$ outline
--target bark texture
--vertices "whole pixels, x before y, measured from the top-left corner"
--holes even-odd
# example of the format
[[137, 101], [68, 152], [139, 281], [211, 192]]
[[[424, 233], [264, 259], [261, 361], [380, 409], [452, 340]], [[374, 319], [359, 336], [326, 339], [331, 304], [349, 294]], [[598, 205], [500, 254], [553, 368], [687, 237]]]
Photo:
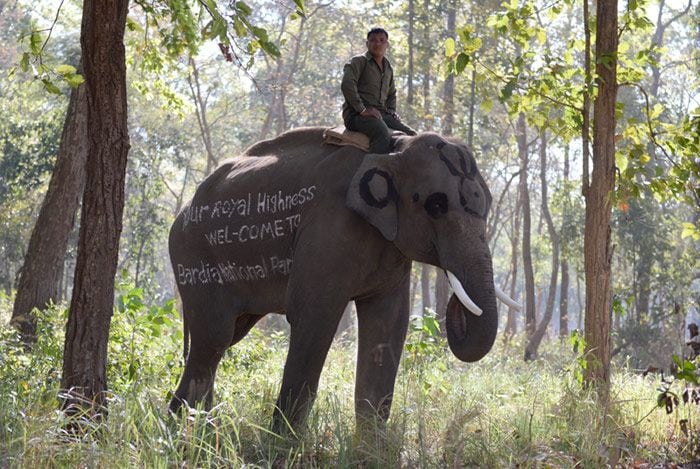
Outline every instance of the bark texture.
[[75, 223], [75, 218], [85, 183], [85, 164], [87, 155], [86, 90], [85, 84], [71, 91], [70, 99], [55, 166], [35, 225], [32, 232], [28, 248], [20, 274], [11, 322], [20, 332], [24, 343], [28, 345], [36, 341], [36, 319], [31, 312], [35, 309], [42, 310], [52, 303], [58, 303], [61, 299], [61, 289], [65, 255], [69, 239]]
[[607, 402], [610, 380], [610, 362], [611, 350], [610, 333], [612, 316], [611, 303], [611, 263], [612, 251], [610, 241], [611, 199], [615, 181], [614, 161], [615, 143], [615, 106], [617, 90], [616, 71], [618, 40], [617, 0], [600, 0], [597, 4], [596, 49], [595, 53], [598, 93], [594, 103], [593, 136], [593, 169], [590, 186], [586, 193], [584, 248], [586, 283], [586, 302], [585, 335], [588, 364], [585, 374], [586, 381], [597, 388], [601, 397]]
[[90, 410], [101, 414], [105, 406], [107, 342], [114, 301], [114, 282], [117, 264], [119, 239], [122, 227], [125, 173], [129, 144], [127, 117], [125, 54], [123, 40], [129, 0], [95, 0], [84, 2], [81, 36], [81, 41], [87, 98], [87, 127], [89, 146], [85, 187], [82, 208], [75, 281], [66, 331], [62, 379], [62, 406], [70, 414], [80, 410]]

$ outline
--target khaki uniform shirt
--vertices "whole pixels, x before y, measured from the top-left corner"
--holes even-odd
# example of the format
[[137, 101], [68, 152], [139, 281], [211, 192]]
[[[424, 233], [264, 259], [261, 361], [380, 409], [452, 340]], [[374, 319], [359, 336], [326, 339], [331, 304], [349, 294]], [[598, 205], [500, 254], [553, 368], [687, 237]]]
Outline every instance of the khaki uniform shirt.
[[393, 75], [393, 70], [388, 60], [383, 57], [383, 69], [382, 71], [368, 50], [365, 54], [353, 57], [345, 64], [341, 88], [345, 101], [343, 107], [343, 119], [346, 124], [354, 116], [361, 113], [368, 107], [373, 107], [384, 113], [394, 113], [396, 109], [396, 92]]

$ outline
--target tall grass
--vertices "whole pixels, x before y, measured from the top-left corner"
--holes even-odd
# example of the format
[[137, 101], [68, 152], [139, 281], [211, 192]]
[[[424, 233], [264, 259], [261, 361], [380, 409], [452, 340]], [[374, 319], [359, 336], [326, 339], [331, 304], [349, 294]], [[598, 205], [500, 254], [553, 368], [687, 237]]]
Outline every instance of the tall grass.
[[[593, 394], [583, 389], [576, 378], [577, 359], [568, 343], [545, 343], [539, 360], [525, 364], [521, 359], [523, 344], [520, 337], [506, 345], [499, 341], [488, 357], [475, 364], [459, 363], [435, 334], [432, 320], [416, 320], [410, 333], [398, 377], [391, 417], [387, 426], [376, 430], [379, 436], [374, 445], [365, 435], [355, 436], [353, 393], [354, 388], [355, 344], [351, 335], [335, 342], [328, 358], [308, 427], [295, 445], [278, 438], [268, 430], [286, 353], [287, 339], [284, 333], [266, 335], [256, 330], [227, 353], [217, 374], [215, 407], [211, 412], [194, 411], [176, 418], [165, 411], [169, 392], [175, 388], [182, 367], [180, 322], [171, 304], [155, 307], [144, 305], [139, 290], [122, 286], [119, 306], [112, 323], [108, 372], [110, 391], [109, 414], [101, 423], [92, 423], [82, 435], [67, 434], [65, 417], [57, 409], [66, 310], [54, 307], [40, 315], [39, 341], [30, 353], [23, 349], [8, 323], [11, 307], [9, 297], [0, 298], [0, 467], [356, 467], [592, 467], [639, 462], [686, 462], [694, 459], [697, 446], [697, 407], [680, 405], [669, 414], [657, 407], [659, 376], [643, 378], [621, 365], [614, 370], [613, 404], [606, 410], [600, 409]], [[681, 393], [679, 382], [671, 390]]]

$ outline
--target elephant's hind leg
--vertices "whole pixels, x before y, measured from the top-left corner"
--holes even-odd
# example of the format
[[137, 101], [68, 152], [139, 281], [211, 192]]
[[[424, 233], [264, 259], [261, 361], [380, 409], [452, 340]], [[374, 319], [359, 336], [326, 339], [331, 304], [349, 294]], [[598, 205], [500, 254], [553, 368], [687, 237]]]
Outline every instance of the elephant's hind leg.
[[235, 310], [235, 300], [222, 292], [207, 292], [194, 297], [183, 295], [183, 310], [188, 319], [190, 342], [190, 349], [186, 359], [185, 368], [178, 387], [169, 405], [171, 411], [178, 411], [184, 402], [193, 407], [203, 402], [205, 409], [210, 409], [213, 401], [213, 389], [217, 367], [227, 348], [245, 335], [252, 325], [245, 324], [239, 335], [236, 321], [240, 316]]

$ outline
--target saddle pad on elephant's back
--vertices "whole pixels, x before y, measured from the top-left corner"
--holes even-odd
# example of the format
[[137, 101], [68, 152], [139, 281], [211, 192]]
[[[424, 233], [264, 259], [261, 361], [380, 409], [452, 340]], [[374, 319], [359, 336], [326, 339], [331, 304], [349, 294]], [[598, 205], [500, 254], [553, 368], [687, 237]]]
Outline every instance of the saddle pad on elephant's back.
[[358, 132], [347, 130], [344, 124], [336, 127], [326, 129], [323, 134], [323, 138], [325, 143], [333, 145], [342, 146], [350, 145], [360, 149], [366, 152], [369, 150], [369, 139], [365, 134]]

